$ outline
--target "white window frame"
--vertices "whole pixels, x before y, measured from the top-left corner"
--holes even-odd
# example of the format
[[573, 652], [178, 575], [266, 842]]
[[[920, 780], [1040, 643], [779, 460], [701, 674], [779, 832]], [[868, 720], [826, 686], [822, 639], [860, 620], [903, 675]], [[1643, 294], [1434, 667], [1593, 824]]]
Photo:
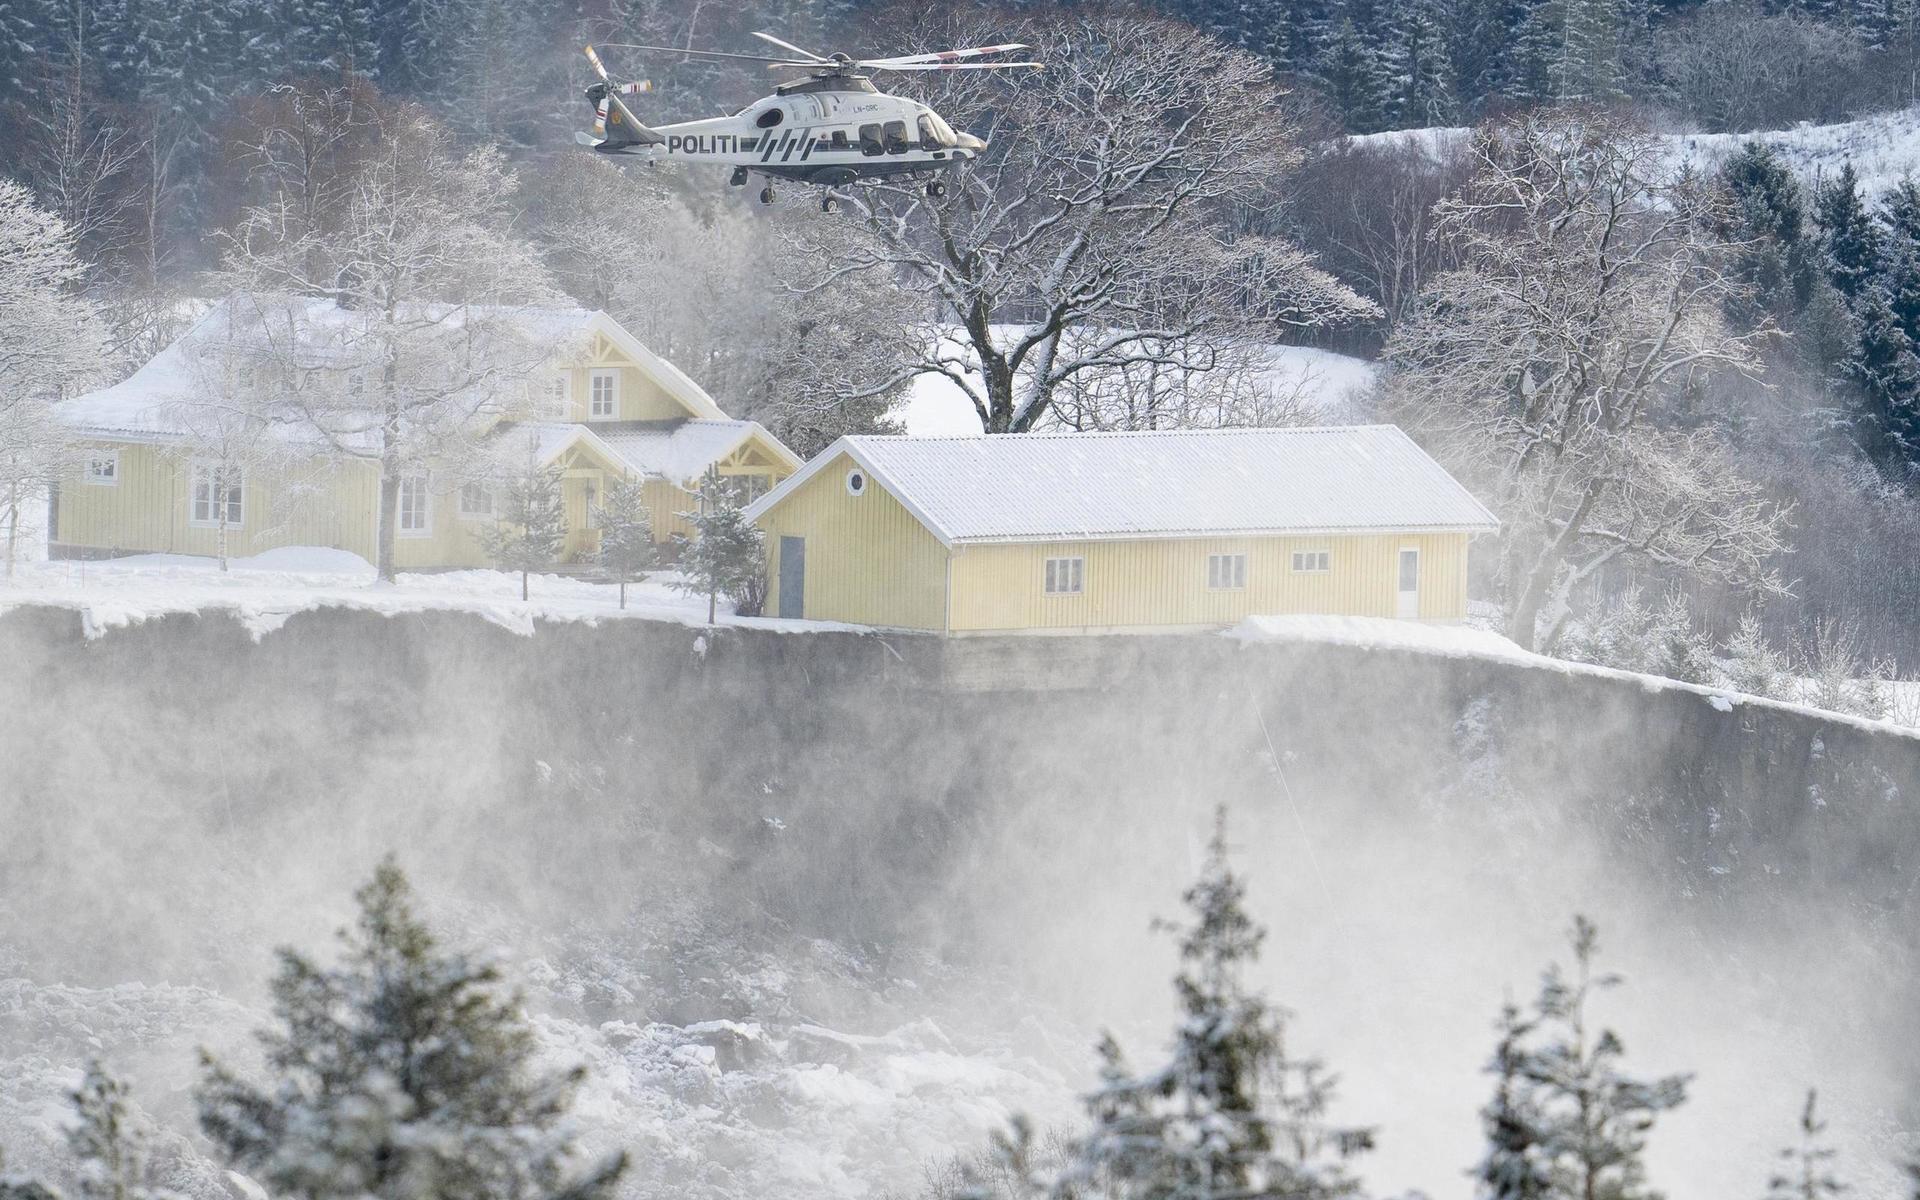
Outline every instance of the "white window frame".
[[[618, 419], [621, 399], [620, 373], [617, 368], [592, 369], [589, 377], [588, 420], [599, 421]], [[608, 384], [607, 394], [610, 402], [610, 411], [600, 412], [599, 405], [601, 396], [600, 385], [603, 380]]]
[[[196, 462], [191, 466], [188, 492], [189, 526], [201, 528], [220, 528], [219, 505], [229, 510], [225, 524], [228, 529], [243, 528], [245, 523], [245, 475], [237, 468], [221, 469], [216, 463]], [[215, 486], [228, 495], [216, 499], [213, 494]], [[206, 493], [204, 508], [207, 514], [203, 517], [199, 515], [203, 507], [203, 487]], [[227, 482], [227, 475], [235, 477], [232, 483]]]
[[1207, 571], [1207, 585], [1209, 591], [1242, 591], [1247, 588], [1248, 556], [1244, 551], [1208, 554]]
[[[429, 478], [425, 473], [402, 475], [396, 497], [395, 526], [395, 536], [401, 538], [427, 538], [433, 535], [433, 508]], [[418, 507], [421, 523], [418, 527], [411, 527], [404, 523], [409, 510], [407, 497], [409, 485], [418, 487]]]
[[1331, 550], [1310, 550], [1306, 551], [1296, 550], [1291, 554], [1291, 566], [1294, 574], [1328, 574], [1331, 569]]
[[[457, 501], [459, 517], [468, 520], [492, 520], [496, 518], [497, 506], [494, 491], [491, 485], [483, 482], [470, 482], [462, 486], [459, 492]], [[477, 490], [485, 499], [486, 507], [482, 509], [471, 507], [469, 503], [470, 494]]]
[[[118, 449], [88, 451], [83, 468], [82, 479], [85, 484], [93, 486], [110, 487], [118, 487], [120, 475], [121, 457]], [[103, 463], [108, 464], [104, 473], [97, 471], [96, 467]]]
[[1085, 594], [1085, 556], [1051, 556], [1044, 559], [1043, 576], [1043, 593], [1048, 596], [1075, 596]]

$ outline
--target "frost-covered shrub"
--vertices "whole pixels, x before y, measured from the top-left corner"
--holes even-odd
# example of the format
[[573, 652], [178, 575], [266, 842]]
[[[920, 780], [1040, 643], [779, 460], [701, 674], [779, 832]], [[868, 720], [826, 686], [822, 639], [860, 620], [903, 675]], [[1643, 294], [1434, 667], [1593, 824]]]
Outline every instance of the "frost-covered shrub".
[[1791, 679], [1789, 657], [1768, 643], [1757, 614], [1750, 612], [1742, 617], [1733, 636], [1724, 646], [1721, 668], [1726, 684], [1735, 690], [1752, 695], [1777, 698], [1783, 696]]
[[1711, 678], [1713, 669], [1710, 639], [1697, 628], [1685, 596], [1676, 588], [1657, 604], [1647, 604], [1637, 584], [1605, 603], [1587, 620], [1563, 636], [1560, 651], [1564, 657], [1610, 667], [1701, 683]]
[[1868, 660], [1861, 651], [1861, 637], [1857, 624], [1829, 619], [1819, 623], [1801, 648], [1802, 659], [1797, 672], [1806, 678], [1803, 699], [1821, 708], [1877, 720], [1887, 718], [1892, 710], [1894, 665], [1888, 660]]

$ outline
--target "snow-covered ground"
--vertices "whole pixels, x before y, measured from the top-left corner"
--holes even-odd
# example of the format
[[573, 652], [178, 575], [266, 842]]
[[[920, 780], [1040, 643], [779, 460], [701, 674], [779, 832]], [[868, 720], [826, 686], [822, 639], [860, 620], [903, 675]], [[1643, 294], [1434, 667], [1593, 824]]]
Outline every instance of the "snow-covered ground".
[[[1843, 165], [1851, 161], [1867, 194], [1872, 197], [1907, 175], [1920, 172], [1920, 108], [1911, 108], [1829, 125], [1800, 124], [1790, 129], [1718, 134], [1678, 133], [1666, 135], [1674, 164], [1687, 163], [1710, 170], [1747, 142], [1758, 141], [1773, 146], [1806, 181], [1830, 177]], [[1433, 127], [1355, 136], [1351, 141], [1362, 146], [1416, 146], [1430, 158], [1464, 142], [1470, 130], [1459, 127]]]
[[[1301, 404], [1335, 422], [1346, 421], [1349, 407], [1372, 383], [1376, 367], [1369, 360], [1308, 347], [1276, 345], [1267, 348], [1268, 365], [1263, 373], [1262, 388], [1273, 396], [1297, 398]], [[949, 378], [925, 374], [910, 383], [906, 397], [894, 415], [903, 422], [910, 436], [971, 436], [981, 433], [981, 424], [965, 392]], [[968, 375], [977, 382], [980, 376], [976, 370]]]
[[[483, 569], [430, 573], [400, 573], [393, 585], [379, 585], [373, 566], [350, 552], [314, 547], [287, 547], [232, 561], [224, 573], [213, 559], [182, 555], [152, 554], [89, 562], [75, 560], [18, 564], [11, 582], [0, 583], [0, 612], [24, 604], [47, 604], [76, 609], [82, 614], [88, 636], [170, 613], [214, 610], [234, 613], [256, 639], [280, 627], [291, 615], [322, 607], [345, 607], [393, 615], [431, 611], [469, 611], [515, 632], [531, 635], [536, 621], [585, 621], [628, 618], [705, 625], [707, 599], [677, 589], [678, 574], [664, 570], [628, 587], [627, 608], [619, 608], [617, 586], [562, 576], [533, 575], [529, 601], [521, 602], [518, 574]], [[719, 624], [792, 631], [865, 630], [857, 626], [734, 616], [722, 602]]]

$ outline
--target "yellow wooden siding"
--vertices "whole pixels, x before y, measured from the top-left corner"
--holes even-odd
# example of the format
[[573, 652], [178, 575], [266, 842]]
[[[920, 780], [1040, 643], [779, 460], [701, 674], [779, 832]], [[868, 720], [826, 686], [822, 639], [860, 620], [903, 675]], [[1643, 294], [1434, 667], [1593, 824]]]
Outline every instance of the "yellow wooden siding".
[[[57, 502], [57, 526], [52, 540], [59, 545], [112, 552], [157, 552], [208, 555], [218, 554], [219, 529], [191, 522], [189, 461], [165, 446], [96, 443], [99, 449], [119, 451], [118, 483], [111, 486], [88, 484], [77, 470], [62, 481]], [[373, 509], [378, 494], [372, 469], [364, 465], [317, 462], [274, 474], [256, 472], [243, 481], [243, 520], [227, 531], [229, 556], [242, 557], [287, 545], [325, 546], [372, 557]]]
[[[1129, 628], [1162, 625], [1226, 625], [1250, 615], [1309, 613], [1389, 617], [1396, 616], [1398, 550], [1409, 546], [1421, 551], [1420, 619], [1457, 620], [1465, 615], [1465, 534], [1322, 537], [1155, 539], [1025, 544], [976, 544], [956, 547], [952, 562], [952, 628], [956, 631]], [[1083, 591], [1076, 595], [1048, 595], [1043, 591], [1047, 558], [1084, 557]], [[1208, 589], [1208, 556], [1216, 554], [1247, 554], [1247, 581], [1243, 590]], [[1330, 570], [1322, 574], [1292, 571], [1293, 551], [1330, 551]]]
[[759, 522], [767, 538], [769, 580], [768, 614], [778, 612], [781, 536], [805, 537], [804, 617], [900, 628], [943, 630], [946, 624], [945, 577], [947, 550], [893, 496], [871, 481], [861, 497], [848, 495], [844, 481], [852, 460], [843, 453], [767, 514]]

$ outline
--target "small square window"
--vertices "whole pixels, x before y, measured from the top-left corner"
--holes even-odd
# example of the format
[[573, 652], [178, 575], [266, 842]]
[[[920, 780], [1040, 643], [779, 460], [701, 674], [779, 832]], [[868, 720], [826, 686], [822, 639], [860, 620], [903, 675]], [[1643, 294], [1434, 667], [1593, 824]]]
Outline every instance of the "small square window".
[[117, 486], [119, 479], [119, 452], [115, 450], [89, 452], [85, 461], [83, 481], [88, 484], [98, 486]]
[[1084, 557], [1079, 557], [1047, 558], [1045, 565], [1044, 592], [1049, 595], [1081, 594], [1084, 589]]
[[190, 485], [190, 523], [199, 526], [217, 526], [238, 527], [244, 525], [244, 487], [241, 472], [233, 467], [222, 468], [210, 465], [195, 465], [192, 470]]
[[1330, 571], [1330, 551], [1320, 550], [1316, 551], [1297, 551], [1292, 554], [1292, 570], [1296, 573], [1326, 573]]
[[1246, 588], [1247, 568], [1247, 556], [1243, 554], [1217, 554], [1208, 556], [1208, 587], [1212, 590], [1240, 590]]
[[491, 518], [495, 512], [493, 488], [485, 483], [468, 483], [462, 486], [459, 498], [459, 512], [462, 517]]

